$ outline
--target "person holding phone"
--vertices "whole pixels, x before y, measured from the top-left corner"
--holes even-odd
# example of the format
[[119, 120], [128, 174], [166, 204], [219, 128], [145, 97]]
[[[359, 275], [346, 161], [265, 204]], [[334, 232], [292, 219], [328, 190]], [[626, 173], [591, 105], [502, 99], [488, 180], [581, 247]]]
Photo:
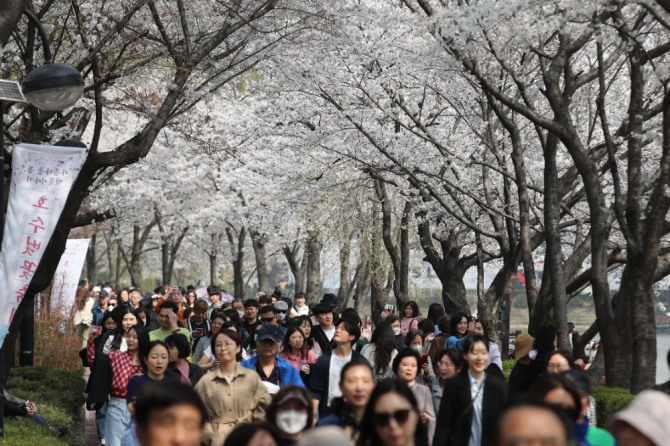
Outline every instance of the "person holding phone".
[[436, 378], [433, 367], [431, 358], [425, 353], [424, 348], [423, 337], [424, 333], [420, 330], [410, 330], [405, 338], [407, 347], [417, 352], [420, 356], [420, 363], [419, 361], [420, 370], [417, 375], [416, 382], [430, 387]]

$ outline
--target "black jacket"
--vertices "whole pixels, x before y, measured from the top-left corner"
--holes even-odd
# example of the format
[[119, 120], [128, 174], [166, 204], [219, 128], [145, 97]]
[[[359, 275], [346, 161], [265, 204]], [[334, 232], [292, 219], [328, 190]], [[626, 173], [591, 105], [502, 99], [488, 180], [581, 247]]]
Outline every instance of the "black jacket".
[[323, 355], [330, 354], [335, 344], [331, 341], [329, 341], [327, 336], [323, 330], [319, 325], [315, 325], [311, 331], [311, 337], [315, 342], [319, 344]]
[[[433, 446], [467, 446], [470, 439], [473, 410], [469, 376], [467, 370], [457, 376], [446, 381], [444, 385], [442, 400], [437, 417]], [[505, 381], [488, 373], [485, 379], [483, 390], [482, 415], [482, 444], [488, 444], [495, 440], [495, 432], [507, 395], [507, 385]]]
[[[320, 419], [331, 413], [328, 407], [328, 393], [329, 385], [330, 363], [332, 352], [321, 356], [313, 366], [310, 375], [311, 375], [310, 380], [309, 389], [313, 399], [319, 400], [319, 405], [318, 410]], [[358, 352], [352, 350], [352, 359], [359, 357], [363, 358]]]
[[[192, 386], [195, 386], [203, 374], [202, 369], [196, 364], [189, 363], [189, 379]], [[175, 364], [171, 362], [168, 367], [165, 373], [166, 378], [177, 381], [181, 381], [181, 374], [179, 370]]]

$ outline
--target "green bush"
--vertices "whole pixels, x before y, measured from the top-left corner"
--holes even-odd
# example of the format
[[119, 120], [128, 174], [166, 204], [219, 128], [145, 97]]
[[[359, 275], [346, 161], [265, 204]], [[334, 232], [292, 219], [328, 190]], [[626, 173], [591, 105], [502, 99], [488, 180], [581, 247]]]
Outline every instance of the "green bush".
[[67, 439], [59, 439], [57, 430], [46, 428], [42, 428], [33, 421], [28, 419], [9, 419], [5, 421], [5, 438], [0, 441], [0, 445], [15, 446], [33, 446], [38, 445], [61, 446], [68, 446], [72, 444], [83, 444], [81, 443], [73, 443]]
[[503, 373], [506, 380], [509, 380], [509, 377], [513, 368], [516, 363], [516, 359], [508, 359], [502, 361], [503, 369]]
[[0, 441], [0, 445], [28, 445], [47, 444], [51, 446], [70, 445], [83, 445], [83, 410], [85, 382], [81, 376], [75, 373], [41, 367], [21, 367], [12, 369], [6, 387], [10, 393], [20, 398], [34, 401], [37, 405], [39, 414], [51, 424], [48, 428], [42, 428], [35, 421], [27, 419], [7, 419], [5, 424], [6, 430], [4, 441]]
[[601, 386], [597, 386], [592, 389], [592, 395], [596, 401], [596, 410], [598, 425], [600, 427], [605, 427], [610, 416], [626, 407], [632, 400], [635, 396], [630, 393], [627, 389], [621, 388], [612, 388]]
[[77, 420], [81, 420], [83, 415], [82, 408], [84, 402], [85, 380], [78, 374], [65, 371], [34, 366], [36, 367], [17, 367], [12, 369], [6, 385], [10, 392], [20, 398], [34, 400], [37, 404], [44, 403], [50, 403], [63, 409], [66, 413], [78, 416]]

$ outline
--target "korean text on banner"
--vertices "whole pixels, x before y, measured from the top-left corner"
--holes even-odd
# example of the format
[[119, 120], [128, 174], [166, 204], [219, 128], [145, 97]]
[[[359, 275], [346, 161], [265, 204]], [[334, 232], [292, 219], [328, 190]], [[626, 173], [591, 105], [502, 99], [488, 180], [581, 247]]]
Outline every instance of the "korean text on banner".
[[0, 290], [0, 346], [4, 341], [11, 321], [27, 289], [57, 224], [71, 188], [78, 175], [86, 156], [84, 148], [23, 144], [16, 144], [12, 152], [12, 176], [4, 232], [0, 254], [0, 282], [3, 286]]
[[53, 278], [53, 283], [51, 291], [51, 302], [53, 306], [58, 306], [61, 308], [71, 308], [80, 278], [82, 269], [85, 261], [89, 243], [89, 239], [67, 239], [66, 247]]

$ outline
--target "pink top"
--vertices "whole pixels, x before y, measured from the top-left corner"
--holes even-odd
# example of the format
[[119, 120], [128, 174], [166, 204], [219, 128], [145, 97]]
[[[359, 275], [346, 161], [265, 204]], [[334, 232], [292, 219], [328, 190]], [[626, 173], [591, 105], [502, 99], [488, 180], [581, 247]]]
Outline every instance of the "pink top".
[[404, 337], [410, 330], [417, 328], [418, 324], [418, 318], [402, 318], [401, 321], [401, 333]]
[[312, 365], [316, 362], [318, 358], [316, 354], [310, 350], [308, 350], [305, 356], [297, 355], [294, 356], [287, 351], [283, 351], [279, 356], [286, 360], [297, 370], [300, 372], [303, 358], [307, 359], [308, 363]]

